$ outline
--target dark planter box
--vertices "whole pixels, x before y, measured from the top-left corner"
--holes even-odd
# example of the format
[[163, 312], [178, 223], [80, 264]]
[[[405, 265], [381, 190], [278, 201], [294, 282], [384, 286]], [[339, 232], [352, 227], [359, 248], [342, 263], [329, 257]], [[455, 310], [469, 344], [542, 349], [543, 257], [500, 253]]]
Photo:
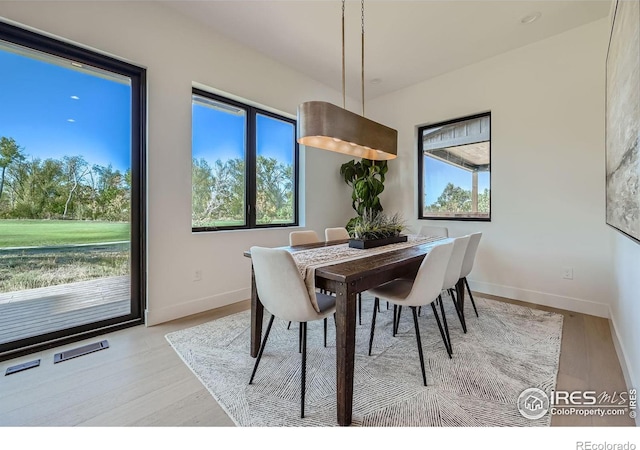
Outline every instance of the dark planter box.
[[400, 236], [378, 239], [369, 239], [365, 240], [361, 239], [349, 239], [349, 247], [353, 248], [364, 249], [372, 248], [386, 245], [401, 242], [406, 242], [408, 238], [406, 235], [400, 235]]

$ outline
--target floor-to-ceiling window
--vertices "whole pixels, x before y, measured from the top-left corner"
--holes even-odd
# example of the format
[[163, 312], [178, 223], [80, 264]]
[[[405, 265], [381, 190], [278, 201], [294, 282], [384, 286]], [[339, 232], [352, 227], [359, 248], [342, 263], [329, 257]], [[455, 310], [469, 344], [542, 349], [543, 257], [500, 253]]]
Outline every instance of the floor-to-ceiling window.
[[0, 179], [0, 358], [56, 342], [64, 342], [119, 327], [142, 322], [143, 280], [143, 215], [145, 70], [131, 64], [0, 22]]

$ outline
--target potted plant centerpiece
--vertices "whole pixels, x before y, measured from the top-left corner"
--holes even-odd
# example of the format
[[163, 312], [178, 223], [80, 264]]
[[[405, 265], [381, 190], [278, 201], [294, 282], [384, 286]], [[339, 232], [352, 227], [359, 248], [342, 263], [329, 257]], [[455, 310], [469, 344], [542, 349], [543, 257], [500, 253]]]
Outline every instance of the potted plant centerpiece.
[[381, 212], [376, 213], [366, 212], [354, 223], [351, 233], [352, 238], [349, 241], [349, 247], [363, 249], [371, 248], [394, 243], [407, 241], [407, 236], [400, 233], [406, 228], [404, 220], [396, 213], [392, 216], [388, 216]]

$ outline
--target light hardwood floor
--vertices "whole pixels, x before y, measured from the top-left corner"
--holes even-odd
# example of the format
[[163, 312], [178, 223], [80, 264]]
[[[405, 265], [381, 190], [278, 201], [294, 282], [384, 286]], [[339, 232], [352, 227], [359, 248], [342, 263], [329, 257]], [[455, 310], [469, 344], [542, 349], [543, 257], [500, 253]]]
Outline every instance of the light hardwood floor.
[[[177, 355], [164, 338], [165, 334], [238, 312], [249, 307], [249, 302], [245, 301], [233, 305], [148, 328], [139, 326], [111, 333], [100, 337], [29, 355], [0, 363], [0, 426], [234, 426], [232, 421]], [[563, 335], [557, 384], [557, 390], [626, 391], [626, 387], [606, 319], [484, 295], [486, 297], [564, 314]], [[634, 422], [627, 416], [615, 417], [553, 416], [551, 426], [633, 426]], [[103, 339], [109, 340], [111, 348], [53, 365], [53, 355], [58, 352]], [[7, 367], [38, 358], [42, 359], [40, 367], [8, 376], [3, 376]]]

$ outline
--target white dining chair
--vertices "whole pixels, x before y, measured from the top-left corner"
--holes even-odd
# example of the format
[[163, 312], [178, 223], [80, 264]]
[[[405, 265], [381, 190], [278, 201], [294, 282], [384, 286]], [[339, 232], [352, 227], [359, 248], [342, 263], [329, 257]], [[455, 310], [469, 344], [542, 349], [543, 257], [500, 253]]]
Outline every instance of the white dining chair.
[[324, 319], [326, 325], [326, 318], [335, 312], [335, 297], [317, 292], [310, 293], [305, 284], [290, 253], [282, 249], [273, 249], [254, 246], [250, 249], [255, 278], [256, 289], [261, 302], [271, 316], [248, 384], [252, 384], [267, 342], [272, 325], [275, 317], [290, 321], [299, 322], [301, 327], [302, 360], [301, 365], [301, 418], [304, 418], [306, 381], [307, 331], [307, 322]]
[[296, 231], [290, 232], [289, 237], [289, 245], [293, 246], [317, 243], [321, 242], [320, 238], [316, 232], [312, 230], [306, 230], [304, 231]]
[[477, 317], [479, 317], [475, 302], [472, 295], [467, 279], [468, 276], [473, 268], [476, 255], [480, 240], [482, 236], [482, 232], [471, 233], [470, 238], [464, 257], [460, 275], [460, 279], [462, 279], [467, 290], [474, 310]]
[[[449, 237], [448, 227], [438, 226], [425, 225], [421, 227], [421, 228], [418, 234], [422, 236], [445, 238]], [[420, 316], [421, 312], [421, 308], [418, 308], [418, 315]], [[399, 315], [398, 318], [399, 321]], [[394, 330], [395, 333], [395, 327]]]
[[419, 234], [423, 236], [440, 237], [449, 237], [448, 228], [446, 227], [425, 225], [421, 227]]
[[334, 227], [330, 228], [325, 228], [325, 241], [329, 242], [330, 241], [334, 241], [347, 239], [351, 238], [346, 228], [342, 227]]
[[413, 315], [418, 351], [424, 385], [427, 385], [417, 312], [417, 306], [432, 304], [431, 305], [444, 343], [450, 358], [451, 354], [447, 339], [434, 304], [441, 294], [444, 277], [454, 244], [450, 242], [434, 246], [424, 258], [413, 281], [406, 279], [396, 279], [368, 291], [375, 297], [369, 344], [369, 356], [371, 352], [375, 329], [376, 311], [381, 297], [394, 304], [394, 310], [399, 306], [407, 306], [411, 308]]
[[[464, 332], [466, 333], [466, 323], [453, 293], [456, 284], [458, 280], [461, 269], [462, 263], [470, 237], [469, 235], [461, 237], [453, 238], [453, 248], [451, 256], [448, 262], [447, 269], [443, 281], [442, 291], [447, 292], [451, 297]], [[436, 302], [440, 307], [443, 322], [448, 344], [448, 351], [453, 354], [452, 344], [442, 298], [441, 296]], [[402, 307], [397, 307], [397, 313], [394, 308], [394, 315], [393, 336], [397, 333], [398, 328], [402, 311]]]
[[[465, 334], [467, 330], [463, 312], [454, 294], [456, 284], [459, 282], [463, 262], [468, 244], [470, 240], [470, 235], [456, 238], [453, 240], [454, 246], [451, 257], [448, 264], [443, 283], [442, 290], [448, 292], [453, 302], [463, 330]], [[452, 350], [451, 341], [450, 346]]]
[[[317, 243], [321, 242], [321, 240], [317, 233], [313, 230], [306, 230], [302, 231], [296, 231], [290, 232], [289, 237], [289, 246], [295, 246], [309, 244]], [[286, 329], [290, 329], [291, 323], [290, 321]], [[301, 327], [300, 332], [301, 334]]]

